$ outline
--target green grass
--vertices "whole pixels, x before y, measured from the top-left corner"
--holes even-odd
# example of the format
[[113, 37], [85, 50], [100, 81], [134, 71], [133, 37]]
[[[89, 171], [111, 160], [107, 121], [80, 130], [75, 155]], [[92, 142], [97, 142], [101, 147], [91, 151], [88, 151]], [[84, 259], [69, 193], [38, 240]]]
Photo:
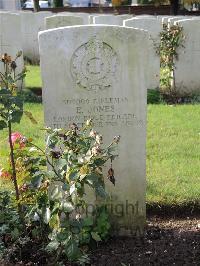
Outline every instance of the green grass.
[[[18, 131], [20, 132], [28, 138], [30, 137], [34, 139], [35, 142], [39, 145], [44, 145], [43, 141], [44, 139], [44, 131], [42, 130], [44, 122], [43, 117], [43, 108], [42, 104], [25, 104], [25, 110], [32, 112], [33, 116], [37, 120], [38, 124], [34, 126], [26, 116], [23, 116], [23, 117], [20, 124], [15, 124], [13, 127], [13, 131]], [[6, 158], [8, 155], [8, 141], [7, 132], [5, 129], [2, 131], [0, 131], [0, 168], [5, 162], [6, 164]]]
[[[200, 105], [181, 105], [177, 106], [161, 105], [148, 105], [147, 145], [147, 201], [150, 205], [156, 203], [170, 205], [199, 201], [200, 197], [200, 126], [199, 122], [200, 112]], [[38, 145], [44, 145], [44, 131], [40, 130], [43, 126], [43, 108], [41, 104], [25, 104], [25, 109], [31, 111], [38, 121], [38, 126], [33, 125], [25, 116], [20, 125], [15, 125], [14, 130], [22, 132], [28, 137], [32, 137]], [[5, 163], [5, 159], [8, 154], [7, 147], [8, 147], [6, 131], [0, 132], [0, 164]]]
[[200, 197], [200, 126], [199, 122], [200, 112], [200, 105], [183, 105], [179, 106], [159, 105], [148, 105], [148, 117], [147, 150], [147, 201], [150, 203], [158, 202], [161, 204], [180, 204], [191, 201], [199, 201]]
[[41, 76], [40, 71], [40, 67], [36, 65], [27, 65], [26, 67], [28, 71], [25, 79], [25, 86], [28, 88], [41, 88], [42, 86]]

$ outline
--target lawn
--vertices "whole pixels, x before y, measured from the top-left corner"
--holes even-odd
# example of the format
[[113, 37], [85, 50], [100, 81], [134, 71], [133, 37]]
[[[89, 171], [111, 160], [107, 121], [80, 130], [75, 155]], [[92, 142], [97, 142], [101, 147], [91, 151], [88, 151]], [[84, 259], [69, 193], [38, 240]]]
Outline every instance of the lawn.
[[[43, 141], [44, 137], [44, 131], [42, 130], [44, 122], [43, 121], [43, 108], [42, 104], [25, 104], [25, 110], [27, 110], [31, 111], [33, 115], [36, 119], [38, 123], [37, 125], [33, 125], [27, 117], [23, 116], [23, 117], [20, 124], [15, 124], [13, 128], [13, 131], [18, 131], [22, 133], [27, 137], [29, 138], [29, 137], [33, 138], [35, 142], [39, 145], [44, 145]], [[5, 129], [2, 131], [0, 131], [0, 165], [6, 163], [6, 158], [8, 154], [8, 143], [7, 132]]]
[[148, 105], [148, 119], [147, 150], [147, 200], [149, 203], [158, 202], [161, 204], [178, 204], [195, 201], [199, 201], [200, 197], [200, 124], [198, 123], [200, 115], [200, 105], [181, 105], [177, 106], [161, 105]]
[[[200, 200], [200, 126], [198, 122], [200, 115], [200, 105], [185, 105], [173, 106], [161, 105], [148, 105], [147, 143], [147, 203], [152, 204], [157, 203], [166, 205], [175, 204], [179, 205], [183, 203], [194, 202]], [[43, 126], [43, 106], [40, 104], [25, 104], [25, 109], [31, 111], [38, 121], [38, 125], [34, 125], [24, 116], [20, 125], [15, 125], [14, 130], [22, 132], [28, 137], [32, 137], [38, 145], [43, 145], [44, 131], [40, 130]], [[0, 164], [4, 164], [7, 153], [7, 140], [6, 131], [0, 133]]]
[[27, 88], [41, 88], [42, 86], [41, 76], [40, 71], [40, 67], [35, 65], [26, 65], [27, 71], [28, 69], [27, 74], [25, 80], [25, 84]]

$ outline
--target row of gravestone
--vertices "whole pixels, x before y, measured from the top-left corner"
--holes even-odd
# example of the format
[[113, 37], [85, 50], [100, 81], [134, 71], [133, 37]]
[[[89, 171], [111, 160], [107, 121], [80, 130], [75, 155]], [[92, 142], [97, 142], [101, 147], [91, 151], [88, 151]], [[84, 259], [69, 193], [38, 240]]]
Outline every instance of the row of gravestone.
[[[148, 48], [151, 53], [149, 51], [149, 59], [151, 63], [151, 67], [148, 72], [149, 80], [147, 86], [150, 89], [158, 88], [160, 83], [160, 59], [156, 53], [156, 49], [151, 49], [160, 42], [160, 33], [162, 30], [162, 24], [166, 22], [169, 26], [177, 23], [183, 26], [185, 39], [184, 42], [184, 47], [181, 46], [178, 51], [179, 60], [176, 60], [175, 65], [174, 78], [176, 82], [176, 89], [182, 93], [182, 94], [194, 92], [199, 92], [200, 88], [200, 77], [197, 71], [200, 65], [198, 56], [199, 52], [199, 31], [200, 21], [199, 17], [179, 16], [174, 17], [172, 16], [154, 16], [146, 15], [133, 17], [129, 15], [120, 15], [116, 16], [112, 15], [99, 15], [97, 16], [93, 15], [89, 17], [89, 24], [98, 24], [115, 25], [124, 26], [141, 29], [148, 31], [151, 41]], [[52, 29], [54, 28], [72, 25], [84, 25], [85, 23], [84, 18], [80, 16], [75, 17], [68, 14], [66, 14], [67, 16], [62, 15], [58, 16], [47, 17], [45, 20], [46, 29]]]
[[[146, 179], [146, 151], [145, 147], [146, 139], [146, 94], [151, 79], [149, 73], [155, 62], [159, 67], [159, 61], [154, 60], [149, 56], [155, 53], [148, 31], [134, 28], [131, 22], [138, 23], [137, 19], [130, 19], [124, 22], [129, 23], [129, 27], [113, 25], [84, 25], [54, 28], [39, 33], [39, 40], [40, 60], [43, 85], [43, 96], [45, 125], [54, 128], [67, 128], [71, 123], [75, 123], [80, 128], [87, 119], [92, 119], [96, 130], [101, 132], [105, 138], [104, 142], [111, 143], [114, 135], [120, 135], [121, 139], [118, 149], [119, 158], [113, 162], [116, 178], [116, 184], [114, 188], [105, 178], [106, 188], [110, 196], [107, 205], [111, 215], [114, 232], [118, 234], [143, 233], [146, 218], [145, 201]], [[95, 196], [90, 195], [88, 199], [93, 206], [95, 205]], [[155, 23], [155, 19], [147, 18], [146, 26]], [[199, 21], [193, 20], [192, 25], [195, 31]], [[184, 19], [183, 24], [187, 30], [188, 21]]]
[[[144, 15], [133, 17], [129, 15], [104, 15], [81, 13], [76, 13], [75, 15], [69, 12], [64, 12], [54, 15], [50, 12], [45, 11], [45, 12], [34, 13], [27, 11], [20, 11], [16, 14], [8, 12], [0, 12], [0, 23], [1, 31], [0, 35], [1, 53], [6, 51], [14, 56], [18, 50], [23, 50], [23, 55], [32, 62], [39, 62], [38, 32], [46, 29], [50, 29], [67, 26], [93, 24], [97, 24], [116, 25], [142, 29], [148, 31], [151, 40], [148, 49], [153, 51], [148, 53], [151, 66], [148, 72], [149, 80], [147, 86], [149, 88], [155, 88], [159, 87], [160, 79], [160, 62], [155, 49], [152, 49], [155, 43], [159, 43], [160, 39], [159, 34], [162, 29], [162, 23], [168, 23], [171, 25], [178, 22], [183, 26], [185, 38], [184, 47], [181, 47], [178, 52], [179, 56], [179, 60], [176, 63], [176, 68], [174, 74], [176, 82], [176, 86], [178, 90], [185, 93], [199, 91], [200, 85], [200, 75], [198, 74], [199, 64], [198, 56], [200, 51], [199, 46], [199, 29], [200, 19], [197, 17], [175, 16], [177, 17], [163, 16], [156, 16]], [[19, 71], [23, 65], [23, 59], [18, 63], [19, 67]]]
[[[146, 24], [142, 24], [142, 29], [135, 29], [138, 18], [124, 21], [129, 27], [93, 24], [65, 27], [39, 32], [39, 46], [41, 69], [43, 85], [43, 98], [45, 117], [45, 125], [55, 128], [66, 127], [71, 123], [75, 123], [80, 127], [87, 119], [93, 119], [95, 128], [103, 134], [107, 143], [111, 142], [114, 135], [122, 135], [118, 150], [119, 158], [113, 164], [116, 175], [116, 184], [114, 188], [106, 181], [106, 188], [110, 195], [109, 207], [117, 233], [125, 234], [137, 231], [142, 232], [145, 222], [145, 196], [146, 178], [145, 168], [146, 154], [145, 150], [146, 134], [146, 93], [150, 83], [154, 78], [152, 69], [159, 68], [159, 61], [156, 56], [148, 31], [143, 30], [144, 26], [149, 27], [160, 20], [159, 18], [142, 17]], [[1, 22], [1, 52], [8, 48], [16, 49], [20, 48], [20, 22], [18, 22], [20, 15], [13, 15], [6, 13], [0, 14]], [[199, 21], [185, 21], [184, 29], [189, 30], [186, 26], [191, 24], [196, 32]], [[25, 23], [22, 27], [27, 27], [31, 34], [31, 24]], [[105, 18], [99, 16], [98, 20]], [[15, 25], [19, 26], [18, 31]], [[103, 20], [98, 23], [103, 24]], [[97, 19], [94, 15], [93, 20]]]

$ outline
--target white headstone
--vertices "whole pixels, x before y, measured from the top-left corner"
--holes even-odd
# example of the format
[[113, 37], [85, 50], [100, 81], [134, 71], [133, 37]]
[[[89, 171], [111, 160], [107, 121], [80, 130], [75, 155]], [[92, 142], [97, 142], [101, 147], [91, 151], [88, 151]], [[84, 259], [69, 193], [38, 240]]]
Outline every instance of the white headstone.
[[0, 8], [7, 10], [13, 10], [11, 11], [16, 10], [20, 10], [21, 8], [21, 4], [20, 0], [0, 0]]
[[173, 26], [176, 21], [180, 20], [191, 19], [187, 16], [174, 16], [176, 17], [172, 17], [168, 19], [168, 22], [169, 26]]
[[93, 17], [93, 24], [100, 24], [113, 25], [117, 25], [122, 26], [123, 24], [123, 20], [124, 20], [128, 19], [132, 17], [131, 15], [100, 15], [102, 16], [97, 16]]
[[35, 63], [39, 62], [39, 53], [38, 36], [38, 32], [44, 30], [45, 30], [45, 20], [44, 22], [45, 17], [48, 17], [53, 13], [45, 11], [47, 12], [39, 12], [35, 13], [31, 12], [20, 12], [21, 21], [22, 33], [23, 48], [24, 56], [31, 60], [34, 64]]
[[75, 15], [83, 18], [84, 23], [85, 25], [90, 24], [89, 19], [89, 14], [87, 13], [76, 12]]
[[[16, 54], [20, 51], [22, 51], [22, 42], [21, 25], [20, 16], [16, 14], [6, 13], [0, 13], [0, 54], [8, 53], [14, 60], [16, 56]], [[23, 56], [22, 56], [16, 60], [17, 65], [16, 74], [17, 74], [22, 71], [22, 70], [24, 66]], [[0, 67], [0, 71], [3, 71], [3, 65], [1, 62]]]
[[175, 22], [176, 23], [183, 27], [183, 33], [185, 37], [184, 44], [183, 42], [184, 47], [180, 47], [178, 51], [178, 59], [175, 64], [175, 83], [176, 89], [183, 93], [200, 92], [200, 76], [199, 72], [200, 66], [200, 59], [199, 61], [200, 55], [200, 21], [198, 20], [186, 19], [188, 20], [182, 20]]
[[166, 24], [168, 24], [168, 20], [171, 18], [174, 18], [174, 16], [157, 16], [157, 19], [161, 21], [161, 23]]
[[123, 25], [129, 27], [137, 28], [140, 29], [147, 30], [149, 35], [150, 40], [149, 49], [149, 60], [151, 64], [148, 70], [149, 78], [148, 85], [148, 89], [152, 89], [159, 88], [160, 82], [160, 58], [156, 53], [156, 49], [155, 47], [159, 45], [160, 41], [160, 33], [162, 30], [162, 25], [158, 19], [154, 18], [148, 18], [148, 19], [141, 17], [143, 18], [136, 18], [138, 19], [133, 18], [131, 19], [125, 20]]
[[187, 16], [187, 19], [190, 19], [199, 20], [200, 18], [199, 16]]
[[161, 32], [162, 28], [162, 24], [155, 18], [148, 18], [144, 17], [146, 18], [133, 18], [125, 20], [124, 19], [123, 25], [125, 26], [137, 28], [141, 29], [146, 30], [148, 31], [152, 38], [158, 40], [159, 38], [159, 33]]
[[89, 15], [89, 24], [94, 24], [94, 17], [101, 16], [105, 16], [105, 14], [103, 14], [93, 13]]
[[[116, 179], [115, 188], [105, 177], [106, 189], [111, 196], [111, 203], [113, 207], [113, 213], [118, 232], [129, 233], [131, 229], [138, 229], [142, 230], [145, 220], [145, 150], [146, 128], [146, 73], [148, 69], [147, 55], [148, 51], [148, 34], [144, 31], [131, 29], [126, 27], [95, 25], [62, 28], [41, 32], [39, 38], [43, 87], [43, 98], [45, 113], [45, 124], [55, 128], [66, 127], [73, 122], [79, 126], [88, 119], [92, 118], [94, 122], [94, 127], [104, 135], [104, 142], [109, 144], [112, 140], [114, 135], [122, 135], [118, 150], [119, 160], [113, 163]], [[123, 213], [117, 214], [117, 208], [121, 209]]]
[[156, 18], [156, 16], [152, 15], [145, 14], [147, 15], [143, 14], [145, 15], [138, 15], [133, 17], [137, 19], [138, 18], [147, 18], [145, 19], [152, 18]]
[[56, 14], [59, 16], [75, 16], [82, 17], [84, 22], [83, 24], [86, 25], [86, 24], [90, 24], [89, 21], [89, 14], [87, 13], [73, 12], [60, 12]]
[[62, 27], [67, 26], [79, 25], [83, 25], [84, 23], [84, 21], [82, 17], [74, 16], [70, 16], [68, 15], [64, 16], [58, 15], [60, 16], [54, 15], [56, 16], [46, 17], [45, 19], [45, 23], [46, 29], [50, 29]]

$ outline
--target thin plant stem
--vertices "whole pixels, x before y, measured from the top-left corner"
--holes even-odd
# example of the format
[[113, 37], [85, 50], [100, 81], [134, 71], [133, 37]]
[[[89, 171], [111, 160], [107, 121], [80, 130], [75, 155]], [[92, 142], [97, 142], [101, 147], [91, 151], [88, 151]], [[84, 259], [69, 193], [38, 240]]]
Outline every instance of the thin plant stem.
[[10, 153], [10, 157], [12, 169], [12, 178], [14, 185], [16, 197], [16, 200], [19, 201], [20, 195], [18, 185], [16, 173], [16, 168], [14, 156], [14, 152], [12, 140], [12, 126], [10, 121], [8, 121], [8, 131], [9, 137]]
[[[10, 158], [12, 170], [12, 178], [15, 190], [15, 195], [18, 206], [19, 215], [21, 212], [21, 207], [19, 202], [20, 196], [18, 185], [16, 172], [16, 168], [14, 156], [14, 150], [12, 140], [12, 123], [9, 118], [8, 121], [8, 135], [9, 139], [10, 153]], [[6, 87], [7, 90], [8, 88], [8, 65], [6, 62], [5, 67]]]

